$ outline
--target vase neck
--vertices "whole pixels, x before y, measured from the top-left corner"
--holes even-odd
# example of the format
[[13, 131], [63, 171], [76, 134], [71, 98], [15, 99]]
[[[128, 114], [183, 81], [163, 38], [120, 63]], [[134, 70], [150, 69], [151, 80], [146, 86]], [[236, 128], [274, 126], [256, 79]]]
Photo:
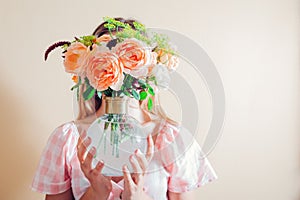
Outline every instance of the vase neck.
[[104, 97], [105, 103], [106, 105], [105, 110], [105, 114], [126, 114], [127, 112], [127, 98], [123, 97]]

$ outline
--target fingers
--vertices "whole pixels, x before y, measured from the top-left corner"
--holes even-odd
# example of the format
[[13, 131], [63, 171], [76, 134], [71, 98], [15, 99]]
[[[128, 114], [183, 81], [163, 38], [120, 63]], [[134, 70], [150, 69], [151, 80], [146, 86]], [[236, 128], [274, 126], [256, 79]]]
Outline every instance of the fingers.
[[147, 146], [146, 157], [144, 154], [143, 155], [139, 149], [136, 150], [134, 155], [136, 156], [131, 155], [129, 159], [135, 173], [139, 173], [143, 175], [146, 171], [148, 164], [151, 160], [153, 156], [154, 152], [154, 146], [152, 136], [149, 134], [147, 138]]
[[84, 147], [83, 143], [86, 136], [86, 132], [84, 131], [82, 131], [81, 134], [78, 139], [77, 144], [77, 154], [78, 158], [80, 161], [80, 163], [83, 159], [84, 153], [85, 153], [85, 149], [82, 147]]
[[122, 169], [123, 170], [124, 180], [124, 189], [127, 190], [131, 190], [132, 188], [135, 184], [128, 169], [126, 165], [124, 165]]
[[133, 168], [134, 173], [137, 173], [142, 174], [143, 172], [142, 168], [141, 168], [140, 164], [137, 159], [134, 155], [131, 155], [129, 160]]
[[89, 173], [92, 169], [91, 167], [93, 158], [96, 152], [95, 146], [94, 148], [93, 146], [89, 152], [88, 152], [86, 157], [82, 163], [81, 164], [81, 168], [83, 172], [87, 175], [89, 174]]
[[77, 146], [77, 150], [79, 147], [79, 145], [81, 145], [87, 134], [85, 130], [81, 130], [83, 131], [80, 131], [79, 135], [80, 133], [80, 135], [78, 139]]
[[78, 138], [77, 144], [77, 148], [78, 150], [81, 146], [83, 141], [83, 139], [80, 135]]
[[139, 149], [138, 148], [135, 152], [135, 156], [137, 161], [138, 161], [140, 167], [143, 172], [144, 173], [145, 173], [148, 165], [148, 162], [144, 154], [143, 155]]
[[[89, 177], [92, 171], [92, 162], [93, 158], [96, 153], [96, 151], [95, 147], [92, 147], [89, 152], [87, 152], [87, 148], [91, 143], [91, 138], [89, 137], [85, 138], [87, 139], [82, 139], [87, 136], [86, 135], [85, 131], [83, 131], [81, 136], [79, 137], [77, 147], [77, 156], [80, 162], [80, 165], [81, 169], [87, 178], [88, 177]], [[100, 169], [102, 170], [101, 167]], [[96, 173], [97, 175], [97, 170]]]
[[154, 143], [152, 137], [152, 136], [150, 133], [147, 138], [147, 147], [146, 158], [148, 161], [148, 162], [152, 159], [154, 152]]
[[96, 166], [95, 168], [92, 172], [94, 176], [97, 176], [102, 173], [102, 170], [104, 166], [104, 162], [103, 161], [99, 161]]
[[87, 134], [86, 130], [82, 130], [81, 132], [80, 130], [80, 137], [84, 139], [87, 135]]
[[143, 171], [140, 165], [140, 164], [134, 155], [131, 155], [129, 160], [132, 166], [134, 174], [133, 172], [132, 177], [133, 181], [137, 184], [139, 183], [141, 179], [144, 174], [145, 171]]
[[132, 166], [134, 172], [132, 176], [131, 175], [127, 167], [128, 166], [123, 166], [124, 182], [124, 191], [131, 191], [134, 189], [142, 187], [144, 183], [143, 184], [144, 180], [143, 178], [148, 166], [148, 165], [152, 158], [154, 153], [154, 147], [153, 140], [151, 135], [150, 134], [147, 138], [147, 146], [146, 157], [144, 154], [143, 155], [139, 149], [136, 150], [134, 154], [130, 156], [129, 160]]
[[87, 148], [91, 143], [91, 139], [89, 136], [88, 138], [83, 141], [83, 143], [81, 140], [79, 145], [78, 143], [77, 155], [80, 162], [81, 163], [85, 160], [84, 156], [85, 156], [87, 149]]

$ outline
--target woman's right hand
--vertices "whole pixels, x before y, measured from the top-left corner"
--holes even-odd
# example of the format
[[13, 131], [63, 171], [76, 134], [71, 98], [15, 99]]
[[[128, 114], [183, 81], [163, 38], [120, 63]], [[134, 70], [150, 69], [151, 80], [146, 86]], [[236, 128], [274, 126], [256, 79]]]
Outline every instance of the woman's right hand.
[[100, 199], [104, 199], [106, 200], [109, 196], [112, 189], [112, 186], [110, 177], [105, 177], [101, 172], [104, 166], [104, 162], [98, 162], [95, 168], [92, 168], [92, 161], [96, 151], [95, 147], [92, 147], [90, 151], [87, 154], [87, 148], [91, 143], [91, 138], [89, 137], [86, 138], [86, 133], [84, 130], [78, 140], [77, 147], [77, 153], [78, 159], [80, 163], [81, 169], [87, 179], [88, 179], [90, 183], [90, 187], [87, 191], [81, 198], [82, 200], [84, 199], [88, 199], [90, 200], [95, 199], [99, 200]]

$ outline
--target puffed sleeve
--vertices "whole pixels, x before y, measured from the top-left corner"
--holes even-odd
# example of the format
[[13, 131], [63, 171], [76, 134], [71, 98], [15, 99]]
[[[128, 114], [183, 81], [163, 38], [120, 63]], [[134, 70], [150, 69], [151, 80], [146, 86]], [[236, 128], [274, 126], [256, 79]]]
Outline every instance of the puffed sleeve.
[[177, 127], [170, 125], [166, 125], [163, 129], [161, 133], [157, 136], [157, 141], [158, 145], [156, 147], [159, 151], [161, 160], [164, 167], [169, 174], [168, 185], [168, 190], [172, 192], [180, 193], [189, 191], [198, 187], [202, 186], [211, 181], [217, 179], [217, 176], [215, 172], [207, 158], [203, 153], [199, 145], [190, 132], [186, 129], [182, 127]]
[[71, 123], [66, 123], [61, 125], [54, 130], [49, 138], [46, 146], [41, 156], [39, 164], [36, 172], [31, 186], [33, 190], [41, 193], [50, 194], [56, 194], [61, 193], [67, 190], [71, 187], [69, 159], [73, 151], [74, 145], [76, 142], [76, 138]]

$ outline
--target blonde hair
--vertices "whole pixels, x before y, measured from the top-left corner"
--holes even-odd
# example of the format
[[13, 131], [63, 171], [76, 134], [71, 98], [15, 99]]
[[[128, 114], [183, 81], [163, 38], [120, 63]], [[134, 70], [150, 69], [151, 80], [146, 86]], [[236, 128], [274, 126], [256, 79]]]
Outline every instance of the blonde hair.
[[95, 97], [94, 97], [89, 100], [84, 100], [83, 95], [83, 94], [86, 89], [86, 84], [81, 84], [77, 90], [79, 90], [78, 93], [77, 99], [78, 109], [78, 113], [76, 119], [77, 120], [82, 120], [89, 116], [93, 115], [96, 113], [95, 102]]
[[155, 119], [156, 118], [166, 120], [167, 122], [177, 126], [177, 125], [181, 124], [180, 123], [169, 117], [166, 112], [161, 105], [160, 100], [159, 94], [157, 94], [148, 98], [152, 98], [153, 102], [153, 108], [149, 112], [146, 101], [143, 101], [141, 105], [141, 109], [147, 113], [151, 116], [153, 116], [149, 118]]

